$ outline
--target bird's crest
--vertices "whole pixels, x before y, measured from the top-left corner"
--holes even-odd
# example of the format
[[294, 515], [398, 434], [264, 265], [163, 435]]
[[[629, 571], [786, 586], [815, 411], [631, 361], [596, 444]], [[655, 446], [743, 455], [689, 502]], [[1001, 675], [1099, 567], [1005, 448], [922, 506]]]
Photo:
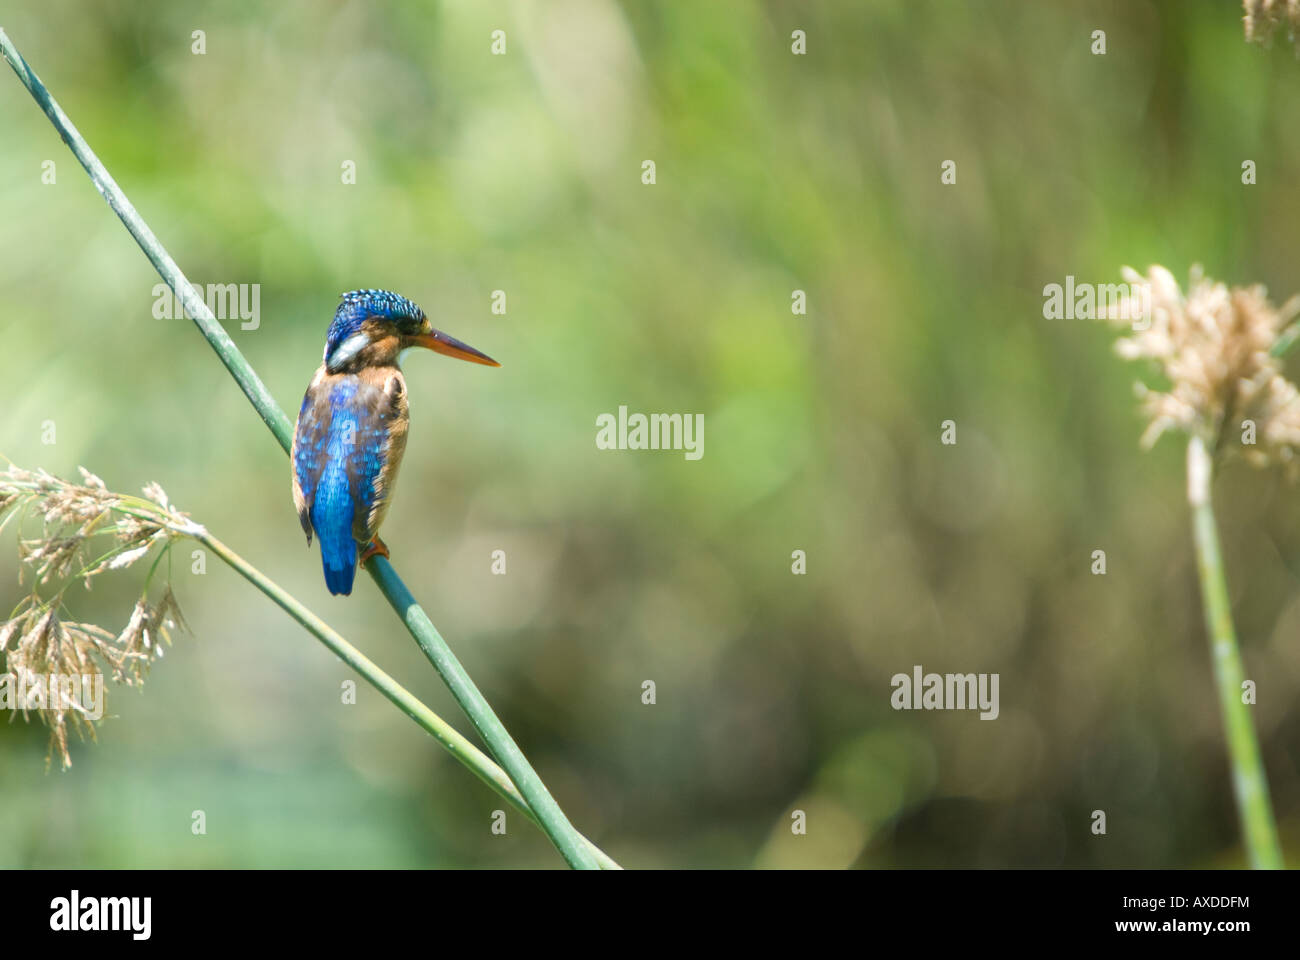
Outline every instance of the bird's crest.
[[425, 320], [425, 312], [411, 300], [393, 292], [375, 289], [359, 289], [342, 294], [341, 301], [328, 331], [325, 356], [329, 357], [347, 338], [359, 332], [367, 319], [372, 317], [389, 320], [401, 326], [419, 324]]

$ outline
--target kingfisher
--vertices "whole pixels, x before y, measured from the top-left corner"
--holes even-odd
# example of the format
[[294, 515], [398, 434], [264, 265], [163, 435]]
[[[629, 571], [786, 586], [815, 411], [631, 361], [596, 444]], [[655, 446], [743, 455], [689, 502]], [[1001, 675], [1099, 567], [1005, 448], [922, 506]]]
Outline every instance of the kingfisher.
[[358, 562], [363, 564], [374, 555], [390, 556], [377, 533], [387, 510], [406, 443], [409, 420], [405, 381], [400, 365], [406, 349], [422, 346], [447, 356], [494, 367], [500, 364], [476, 349], [434, 328], [422, 309], [407, 298], [386, 290], [362, 289], [343, 294], [327, 334], [323, 360], [306, 391], [297, 419], [291, 455], [293, 500], [309, 547], [314, 533], [319, 540], [326, 585], [333, 595], [350, 595]]

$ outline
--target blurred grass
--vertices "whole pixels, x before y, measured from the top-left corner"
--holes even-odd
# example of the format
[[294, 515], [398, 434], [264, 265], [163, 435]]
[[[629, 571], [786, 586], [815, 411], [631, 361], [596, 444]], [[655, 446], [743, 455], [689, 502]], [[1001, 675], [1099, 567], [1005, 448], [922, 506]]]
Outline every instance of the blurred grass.
[[[1242, 862], [1198, 603], [1177, 445], [1139, 455], [1132, 378], [1095, 324], [1042, 320], [1042, 286], [1066, 277], [1117, 282], [1120, 264], [1204, 265], [1225, 282], [1265, 282], [1278, 300], [1300, 289], [1289, 242], [1300, 197], [1300, 132], [1290, 118], [1300, 87], [1294, 52], [1245, 44], [1236, 3], [724, 3], [666, 7], [590, 0], [409, 9], [397, 4], [170, 5], [17, 0], [4, 25], [193, 280], [261, 284], [261, 328], [230, 332], [285, 408], [294, 408], [315, 366], [339, 291], [390, 286], [421, 302], [439, 325], [505, 362], [493, 377], [427, 356], [409, 360], [412, 439], [385, 535], [406, 578], [575, 823], [627, 866], [1191, 866]], [[494, 800], [376, 697], [339, 709], [342, 665], [288, 636], [273, 609], [212, 563], [203, 579], [181, 572], [177, 589], [197, 636], [171, 650], [143, 696], [117, 696], [99, 744], [78, 749], [68, 775], [42, 775], [43, 729], [0, 724], [0, 781], [13, 814], [0, 831], [0, 865], [553, 865], [547, 843], [515, 817], [505, 839], [488, 833]], [[286, 466], [187, 322], [151, 318], [153, 274], [17, 82], [0, 83], [6, 147], [0, 151], [0, 453], [65, 474], [83, 462], [119, 489], [154, 480], [442, 713], [455, 709], [372, 590], [332, 601], [291, 511]], [[1218, 503], [1230, 589], [1284, 843], [1295, 860], [1300, 823], [1297, 496], [1279, 477], [1234, 466], [1221, 478]], [[1002, 673], [1001, 719], [890, 711], [888, 677], [912, 666]], [[597, 451], [594, 418], [625, 403], [633, 410], [705, 412], [705, 458]], [[77, 616], [118, 624], [131, 598], [102, 589], [78, 599]], [[17, 602], [13, 552], [0, 546], [0, 605]], [[810, 811], [809, 836], [789, 836], [794, 807]], [[941, 420], [959, 422], [956, 448], [937, 444]], [[489, 56], [489, 33], [507, 30], [509, 55]], [[808, 290], [809, 316], [789, 315], [794, 288]], [[1107, 550], [1107, 577], [1088, 574], [1091, 550]], [[208, 836], [190, 836], [190, 811], [207, 810]], [[789, 55], [792, 29], [808, 32], [808, 56]], [[1096, 808], [1108, 810], [1106, 839], [1086, 829]], [[790, 576], [794, 548], [808, 551], [808, 576]], [[1257, 161], [1258, 185], [1240, 185], [1241, 160]], [[1093, 29], [1107, 30], [1107, 55], [1088, 53]], [[939, 184], [942, 160], [957, 161], [957, 186]], [[641, 160], [656, 160], [658, 184], [640, 185]], [[490, 314], [492, 290], [508, 292], [508, 315]], [[496, 548], [508, 552], [507, 576], [488, 572]], [[639, 703], [644, 679], [657, 681], [657, 706]], [[190, 54], [192, 30], [206, 30], [207, 55]], [[358, 184], [340, 185], [340, 163], [351, 159]], [[44, 160], [56, 161], [58, 184], [40, 183]]]

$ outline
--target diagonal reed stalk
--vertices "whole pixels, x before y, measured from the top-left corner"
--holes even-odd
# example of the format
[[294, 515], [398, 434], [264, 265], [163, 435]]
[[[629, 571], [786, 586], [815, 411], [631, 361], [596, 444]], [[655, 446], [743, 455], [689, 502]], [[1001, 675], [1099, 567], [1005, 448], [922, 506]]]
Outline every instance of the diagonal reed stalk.
[[1267, 779], [1249, 707], [1242, 699], [1244, 671], [1232, 617], [1211, 494], [1212, 459], [1200, 436], [1193, 434], [1189, 442], [1187, 458], [1188, 498], [1192, 513], [1198, 571], [1211, 657], [1233, 775], [1232, 780], [1246, 849], [1254, 869], [1282, 869], [1283, 860], [1271, 805]]
[[[433, 736], [443, 747], [487, 785], [523, 813], [530, 821], [541, 826], [535, 813], [504, 771], [466, 738], [281, 587], [223, 543], [204, 531], [194, 537], [261, 591], [351, 667], [415, 722]], [[619, 865], [599, 847], [579, 834], [580, 839], [602, 869], [620, 869]]]
[[[291, 445], [292, 425], [258, 376], [104, 166], [1, 28], [0, 52], [89, 175], [91, 181], [139, 245], [156, 270], [181, 301], [188, 313], [287, 454]], [[600, 865], [583, 837], [577, 832], [430, 620], [386, 559], [375, 555], [366, 565], [373, 579], [451, 691], [534, 814], [534, 818], [572, 868], [599, 869]]]
[[[83, 471], [86, 486], [79, 488], [47, 474], [16, 470], [12, 464], [9, 471], [0, 473], [0, 527], [24, 510], [17, 499], [25, 494], [36, 499], [56, 488], [64, 495], [77, 495], [75, 504], [63, 499], [55, 509], [49, 499], [37, 506], [37, 516], [57, 509], [53, 534], [48, 523], [43, 528], [44, 538], [29, 555], [36, 581], [88, 579], [102, 572], [127, 567], [123, 556], [150, 550], [159, 542], [157, 527], [177, 538], [188, 538], [206, 547], [268, 597], [418, 725], [481, 780], [536, 824], [536, 817], [505, 772], [472, 743], [286, 591], [198, 523], [171, 507], [158, 485], [150, 484], [144, 498], [108, 491], [98, 478]], [[66, 552], [69, 542], [97, 535], [113, 535], [117, 542], [107, 554], [92, 550], [93, 560], [81, 566], [76, 549]], [[145, 525], [125, 535], [106, 517], [109, 512], [133, 518]], [[618, 869], [618, 865], [590, 841], [584, 841], [603, 868]], [[0, 654], [10, 654], [6, 641], [16, 633], [0, 620]], [[171, 549], [170, 538], [156, 556], [145, 585]], [[58, 545], [52, 556], [64, 558], [65, 568], [55, 559], [33, 560], [38, 552], [45, 552]], [[45, 602], [51, 609], [62, 605], [62, 591]], [[20, 651], [28, 638], [20, 634], [12, 652]], [[52, 654], [47, 640], [42, 654], [47, 658]], [[102, 646], [93, 655], [104, 658]], [[151, 621], [150, 629], [158, 630], [157, 621]], [[183, 622], [177, 607], [173, 614]], [[19, 544], [23, 544], [20, 521]]]

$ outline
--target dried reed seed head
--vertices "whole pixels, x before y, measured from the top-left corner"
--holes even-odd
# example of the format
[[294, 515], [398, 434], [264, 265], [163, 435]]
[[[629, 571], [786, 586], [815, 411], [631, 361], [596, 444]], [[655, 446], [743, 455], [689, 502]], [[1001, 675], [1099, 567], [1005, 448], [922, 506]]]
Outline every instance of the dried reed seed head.
[[40, 517], [43, 529], [40, 538], [21, 540], [20, 555], [26, 565], [33, 568], [40, 583], [70, 575], [77, 561], [85, 559], [81, 550], [93, 535], [112, 532], [121, 546], [100, 563], [81, 571], [87, 578], [103, 571], [123, 568], [143, 556], [150, 546], [179, 536], [175, 526], [184, 527], [190, 524], [186, 515], [174, 509], [160, 486], [152, 482], [143, 489], [148, 502], [162, 509], [152, 510], [157, 518], [122, 512], [125, 497], [109, 492], [101, 479], [81, 467], [84, 485], [73, 484], [40, 471], [32, 472], [13, 467], [0, 475], [0, 514], [24, 502], [27, 512]]
[[1258, 465], [1294, 462], [1300, 443], [1300, 395], [1283, 374], [1280, 361], [1269, 353], [1281, 333], [1300, 313], [1300, 296], [1277, 308], [1272, 305], [1263, 286], [1230, 288], [1205, 278], [1198, 266], [1193, 268], [1186, 297], [1168, 270], [1153, 265], [1145, 277], [1126, 267], [1122, 272], [1131, 289], [1147, 293], [1145, 327], [1135, 326], [1131, 318], [1143, 314], [1132, 296], [1109, 308], [1107, 319], [1112, 325], [1130, 327], [1132, 334], [1117, 341], [1116, 350], [1124, 359], [1153, 361], [1169, 383], [1163, 390], [1141, 383], [1136, 386], [1149, 422], [1141, 441], [1147, 448], [1170, 428], [1198, 435], [1214, 447], [1225, 430], [1241, 428], [1248, 419], [1255, 424], [1255, 444], [1242, 446], [1249, 460]]
[[[11, 619], [0, 622], [0, 654], [4, 654], [6, 670], [17, 678], [78, 677], [109, 674], [114, 682], [132, 687], [142, 684], [153, 661], [162, 656], [163, 644], [170, 644], [174, 629], [189, 630], [169, 583], [153, 604], [142, 596], [135, 605], [125, 628], [117, 635], [95, 624], [66, 622], [59, 616], [63, 596], [73, 579], [81, 578], [88, 590], [92, 579], [103, 572], [125, 569], [148, 555], [154, 546], [165, 546], [197, 528], [187, 516], [174, 508], [160, 486], [152, 482], [143, 489], [147, 504], [131, 500], [132, 513], [126, 513], [128, 498], [110, 492], [100, 478], [81, 468], [84, 484], [75, 484], [39, 471], [27, 471], [12, 467], [0, 475], [0, 525], [10, 516], [41, 518], [41, 536], [19, 538], [20, 573], [25, 566], [33, 571], [37, 587], [21, 602]], [[83, 704], [56, 692], [43, 698], [33, 710], [51, 729], [50, 755], [58, 754], [65, 769], [71, 763], [68, 747], [68, 728], [94, 739], [94, 726]], [[51, 596], [43, 597], [38, 588], [59, 580]], [[106, 554], [102, 548], [106, 538], [111, 545]], [[26, 718], [28, 704], [19, 704]]]
[[1243, 0], [1245, 37], [1249, 41], [1269, 43], [1277, 30], [1285, 25], [1288, 38], [1294, 43], [1300, 30], [1300, 0]]

